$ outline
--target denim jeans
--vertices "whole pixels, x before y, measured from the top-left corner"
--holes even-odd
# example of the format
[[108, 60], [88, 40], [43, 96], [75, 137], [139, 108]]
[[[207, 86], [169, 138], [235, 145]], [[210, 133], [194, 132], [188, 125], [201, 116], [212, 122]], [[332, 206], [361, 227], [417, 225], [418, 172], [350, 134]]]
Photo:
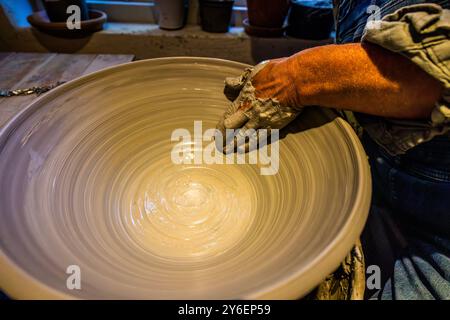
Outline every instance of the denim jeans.
[[[421, 163], [407, 157], [390, 157], [366, 135], [362, 141], [370, 160], [373, 182], [373, 197], [371, 211], [361, 239], [367, 265], [377, 265], [381, 268], [382, 284], [381, 290], [368, 290], [368, 297], [386, 299], [450, 299], [450, 165], [445, 168]], [[446, 161], [450, 160], [450, 139], [446, 146], [447, 154]]]
[[[361, 139], [370, 161], [373, 181], [373, 193], [372, 206], [366, 226], [361, 238], [367, 266], [376, 265], [380, 267], [381, 275], [381, 288], [367, 289], [367, 297], [378, 299], [450, 299], [450, 136], [442, 136], [411, 149], [403, 156], [391, 156], [366, 135]], [[381, 8], [381, 16], [393, 12], [401, 7], [417, 3], [432, 2], [448, 8], [448, 1], [395, 0], [341, 0], [338, 12], [336, 38], [338, 43], [356, 42], [360, 40], [368, 18], [367, 7], [375, 4]]]

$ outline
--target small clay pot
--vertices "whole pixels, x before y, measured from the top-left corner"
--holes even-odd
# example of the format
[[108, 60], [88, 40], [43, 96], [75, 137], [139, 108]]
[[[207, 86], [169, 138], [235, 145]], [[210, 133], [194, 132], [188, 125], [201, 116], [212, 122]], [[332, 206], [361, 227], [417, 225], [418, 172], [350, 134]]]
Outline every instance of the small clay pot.
[[86, 1], [84, 0], [42, 0], [45, 9], [48, 17], [51, 22], [66, 22], [70, 15], [74, 13], [66, 13], [69, 6], [75, 5], [79, 7], [82, 21], [89, 19], [89, 13]]
[[249, 24], [252, 26], [265, 28], [278, 29], [282, 28], [285, 21], [286, 17], [290, 4], [290, 0], [247, 0], [247, 4]]
[[158, 23], [160, 28], [166, 30], [175, 30], [183, 28], [185, 24], [186, 20], [186, 0], [157, 0], [156, 3], [158, 10], [159, 16]]
[[288, 26], [286, 31], [287, 35], [298, 38], [314, 40], [320, 40], [329, 38], [334, 26], [334, 21], [332, 5], [331, 1], [322, 0], [318, 1], [292, 0], [292, 5], [288, 17]]
[[102, 30], [104, 25], [107, 20], [107, 16], [104, 12], [97, 10], [89, 10], [89, 19], [80, 22], [80, 29], [71, 29], [73, 30], [67, 28], [66, 22], [50, 22], [45, 10], [35, 12], [27, 17], [28, 22], [35, 28], [42, 32], [49, 34], [53, 36], [67, 38], [79, 38], [88, 36], [92, 33]]
[[229, 29], [232, 13], [234, 2], [234, 0], [200, 0], [200, 14], [202, 30], [209, 32], [218, 33], [225, 33], [229, 31]]

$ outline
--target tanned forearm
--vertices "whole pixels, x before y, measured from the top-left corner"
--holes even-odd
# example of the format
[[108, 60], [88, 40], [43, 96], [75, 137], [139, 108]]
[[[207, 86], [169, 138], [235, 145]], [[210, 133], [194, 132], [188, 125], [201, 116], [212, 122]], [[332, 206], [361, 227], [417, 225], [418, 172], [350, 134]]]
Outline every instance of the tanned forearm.
[[[255, 86], [259, 96], [278, 96], [282, 99], [290, 100], [303, 105], [315, 105], [343, 109], [375, 115], [394, 118], [413, 119], [429, 117], [435, 103], [441, 95], [442, 87], [439, 82], [406, 58], [374, 44], [359, 44], [331, 45], [313, 48], [301, 52], [288, 58], [277, 60], [263, 73], [272, 72], [272, 82], [266, 79]], [[281, 74], [288, 77], [287, 81], [278, 80]], [[283, 86], [279, 87], [279, 82], [284, 82]], [[265, 76], [257, 74], [258, 78]], [[275, 87], [277, 92], [271, 92]]]

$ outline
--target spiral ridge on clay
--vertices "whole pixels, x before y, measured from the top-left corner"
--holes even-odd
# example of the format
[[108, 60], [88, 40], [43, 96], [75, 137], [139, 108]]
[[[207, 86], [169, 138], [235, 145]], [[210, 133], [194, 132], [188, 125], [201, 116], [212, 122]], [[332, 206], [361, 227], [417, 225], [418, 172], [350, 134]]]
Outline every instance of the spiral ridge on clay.
[[[356, 136], [342, 119], [329, 119], [321, 111], [313, 112], [309, 121], [322, 123], [308, 130], [294, 130], [280, 139], [279, 171], [276, 175], [261, 176], [258, 164], [174, 164], [171, 159], [173, 129], [182, 128], [193, 131], [194, 121], [202, 121], [203, 129], [214, 128], [228, 103], [222, 93], [224, 77], [237, 76], [245, 69], [243, 64], [195, 57], [143, 61], [113, 68], [70, 82], [45, 95], [9, 124], [0, 135], [0, 259], [5, 271], [0, 277], [0, 285], [13, 295], [26, 298], [33, 294], [24, 288], [14, 287], [18, 282], [38, 287], [56, 297], [115, 299], [152, 299], [296, 298], [306, 293], [338, 265], [359, 235], [366, 217], [370, 200], [370, 178], [366, 158]], [[70, 265], [80, 266], [82, 290], [67, 290], [65, 269]], [[21, 275], [9, 276], [9, 270], [21, 270]]]

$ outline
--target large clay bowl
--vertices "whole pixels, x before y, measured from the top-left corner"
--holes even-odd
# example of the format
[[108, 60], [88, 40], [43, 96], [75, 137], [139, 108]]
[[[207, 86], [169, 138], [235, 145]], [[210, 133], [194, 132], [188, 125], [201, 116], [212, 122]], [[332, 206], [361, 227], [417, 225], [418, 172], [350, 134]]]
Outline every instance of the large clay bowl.
[[[297, 298], [307, 293], [338, 266], [360, 234], [367, 216], [371, 194], [369, 168], [364, 151], [349, 125], [341, 119], [327, 120], [320, 112], [314, 117], [324, 123], [309, 130], [289, 134], [280, 141], [280, 167], [277, 175], [260, 175], [260, 166], [247, 164], [178, 165], [171, 162], [171, 134], [176, 127], [192, 130], [194, 120], [203, 120], [203, 130], [213, 128], [228, 104], [222, 93], [224, 77], [239, 75], [246, 65], [227, 61], [203, 58], [167, 58], [130, 63], [85, 76], [55, 89], [40, 98], [6, 125], [0, 133], [0, 287], [14, 298], [133, 298], [137, 299]], [[68, 290], [66, 269], [72, 265], [80, 266], [82, 290]]]

